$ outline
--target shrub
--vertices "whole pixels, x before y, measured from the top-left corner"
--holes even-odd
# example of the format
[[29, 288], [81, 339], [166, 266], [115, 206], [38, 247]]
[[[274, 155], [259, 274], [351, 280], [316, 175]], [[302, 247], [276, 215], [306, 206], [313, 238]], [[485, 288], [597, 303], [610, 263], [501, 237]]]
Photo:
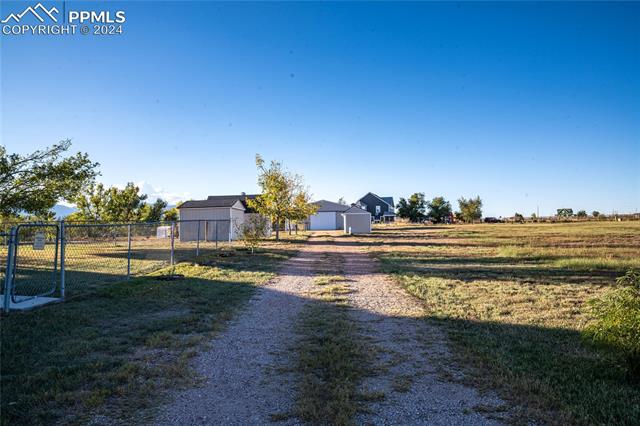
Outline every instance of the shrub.
[[250, 248], [252, 253], [253, 253], [255, 249], [259, 247], [260, 242], [264, 239], [269, 236], [270, 230], [269, 220], [265, 216], [258, 214], [246, 215], [245, 221], [237, 226], [237, 230], [242, 240], [247, 247]]
[[620, 351], [625, 359], [629, 379], [634, 382], [640, 382], [640, 272], [631, 268], [627, 273], [617, 279], [618, 286], [600, 299], [591, 301], [596, 319], [584, 331], [585, 335], [598, 344], [608, 346]]

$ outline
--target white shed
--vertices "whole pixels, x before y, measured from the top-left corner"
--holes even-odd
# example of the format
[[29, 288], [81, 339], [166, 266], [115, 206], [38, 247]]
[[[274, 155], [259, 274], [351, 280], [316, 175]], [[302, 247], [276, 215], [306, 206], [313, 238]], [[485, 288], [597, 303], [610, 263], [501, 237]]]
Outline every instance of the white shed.
[[343, 218], [341, 213], [349, 209], [349, 206], [324, 200], [321, 200], [314, 203], [319, 207], [315, 215], [310, 215], [308, 221], [309, 225], [308, 229], [313, 230], [338, 230], [343, 228]]
[[341, 214], [343, 218], [344, 226], [344, 232], [348, 234], [356, 234], [371, 233], [371, 213], [356, 206], [353, 206]]
[[210, 196], [205, 200], [197, 200], [187, 201], [178, 206], [180, 220], [179, 231], [180, 241], [216, 241], [235, 240], [238, 236], [238, 228], [244, 221], [245, 215], [255, 213], [246, 205], [246, 200], [257, 196], [241, 194], [240, 195], [218, 196]]

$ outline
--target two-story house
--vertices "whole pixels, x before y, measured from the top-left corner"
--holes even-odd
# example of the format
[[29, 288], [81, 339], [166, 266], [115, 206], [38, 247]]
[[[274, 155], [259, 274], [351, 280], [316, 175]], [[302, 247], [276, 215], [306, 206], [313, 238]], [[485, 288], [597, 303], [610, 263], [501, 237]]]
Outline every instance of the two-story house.
[[393, 197], [382, 197], [370, 192], [358, 200], [355, 204], [359, 207], [369, 212], [374, 222], [393, 222], [395, 219], [395, 209]]

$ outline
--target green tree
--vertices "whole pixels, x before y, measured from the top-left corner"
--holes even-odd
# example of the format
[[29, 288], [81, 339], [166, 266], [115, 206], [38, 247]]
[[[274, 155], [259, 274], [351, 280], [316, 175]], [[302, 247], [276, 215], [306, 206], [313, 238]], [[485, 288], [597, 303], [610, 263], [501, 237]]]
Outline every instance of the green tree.
[[77, 195], [74, 201], [78, 210], [67, 217], [67, 221], [94, 221], [98, 222], [107, 220], [106, 205], [108, 201], [107, 196], [107, 190], [101, 182], [97, 184], [92, 184], [82, 193]]
[[533, 222], [537, 222], [538, 218], [536, 213], [532, 213], [531, 216], [531, 218]]
[[167, 202], [159, 198], [152, 204], [143, 204], [140, 209], [139, 216], [139, 220], [145, 222], [157, 222], [162, 220], [164, 211], [167, 206]]
[[108, 221], [114, 221], [128, 222], [141, 220], [147, 194], [141, 194], [138, 187], [132, 183], [127, 183], [124, 189], [119, 189], [115, 187], [109, 188], [108, 203], [106, 207]]
[[345, 198], [341, 196], [338, 200], [337, 203], [339, 204], [346, 205], [348, 204], [345, 199]]
[[248, 199], [247, 204], [257, 212], [270, 219], [275, 226], [276, 238], [278, 242], [280, 226], [287, 220], [297, 220], [305, 213], [313, 211], [313, 207], [302, 207], [302, 203], [296, 203], [297, 200], [310, 198], [300, 176], [291, 174], [283, 169], [282, 164], [273, 160], [268, 167], [260, 155], [256, 155], [256, 165], [258, 169], [258, 185], [262, 188], [262, 193], [254, 199]]
[[163, 220], [168, 221], [177, 221], [179, 218], [179, 213], [178, 208], [174, 207], [170, 209], [163, 212]]
[[586, 218], [587, 216], [587, 214], [585, 210], [579, 210], [576, 214], [577, 217], [580, 218]]
[[482, 207], [483, 203], [479, 196], [475, 198], [466, 199], [462, 197], [458, 200], [460, 212], [460, 216], [465, 223], [471, 223], [482, 218]]
[[96, 168], [98, 164], [91, 161], [86, 153], [77, 153], [71, 156], [65, 157], [65, 153], [69, 150], [72, 142], [68, 139], [44, 149], [26, 155], [14, 154], [8, 154], [4, 146], [0, 146], [0, 216], [14, 216], [22, 214], [46, 215], [55, 205], [60, 200], [72, 201], [79, 193], [92, 183], [97, 174]]
[[397, 207], [397, 213], [398, 217], [408, 219], [412, 222], [417, 222], [425, 218], [425, 198], [424, 193], [415, 193], [410, 196], [408, 200], [400, 197]]
[[432, 222], [436, 223], [440, 223], [444, 222], [446, 218], [450, 216], [452, 211], [451, 204], [442, 197], [440, 196], [438, 197], [434, 197], [431, 201], [427, 203], [427, 207], [428, 211], [427, 216]]
[[525, 222], [524, 217], [522, 214], [516, 212], [514, 215], [514, 221], [519, 223], [523, 223]]
[[116, 187], [105, 188], [102, 183], [91, 185], [88, 190], [76, 197], [75, 202], [78, 211], [71, 215], [68, 220], [96, 221], [101, 222], [126, 222], [159, 220], [159, 216], [166, 205], [165, 201], [159, 200], [152, 207], [146, 204], [147, 195], [140, 193], [139, 188], [132, 183], [128, 183], [122, 190]]
[[[315, 214], [318, 208], [318, 205], [310, 202], [310, 194], [306, 191], [301, 191], [296, 194], [293, 200], [291, 211], [287, 214], [289, 222], [296, 224], [296, 234], [297, 232], [297, 225], [306, 221], [309, 216]], [[291, 234], [291, 229], [288, 230]]]
[[592, 213], [592, 215], [594, 218], [598, 218], [600, 216], [600, 212], [599, 211], [595, 211], [595, 209]]

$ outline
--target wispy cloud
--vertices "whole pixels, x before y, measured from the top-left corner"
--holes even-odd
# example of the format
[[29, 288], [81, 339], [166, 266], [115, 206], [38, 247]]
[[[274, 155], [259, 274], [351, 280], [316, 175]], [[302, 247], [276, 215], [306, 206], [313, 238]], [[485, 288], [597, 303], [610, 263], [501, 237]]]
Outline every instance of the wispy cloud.
[[[148, 196], [147, 202], [153, 202], [159, 198], [167, 201], [169, 205], [173, 205], [181, 201], [185, 201], [193, 197], [190, 192], [174, 192], [168, 191], [164, 188], [155, 186], [148, 182], [143, 180], [143, 181], [133, 183], [139, 188], [141, 193], [149, 195]], [[113, 186], [120, 188], [124, 188], [126, 184], [117, 184]]]

